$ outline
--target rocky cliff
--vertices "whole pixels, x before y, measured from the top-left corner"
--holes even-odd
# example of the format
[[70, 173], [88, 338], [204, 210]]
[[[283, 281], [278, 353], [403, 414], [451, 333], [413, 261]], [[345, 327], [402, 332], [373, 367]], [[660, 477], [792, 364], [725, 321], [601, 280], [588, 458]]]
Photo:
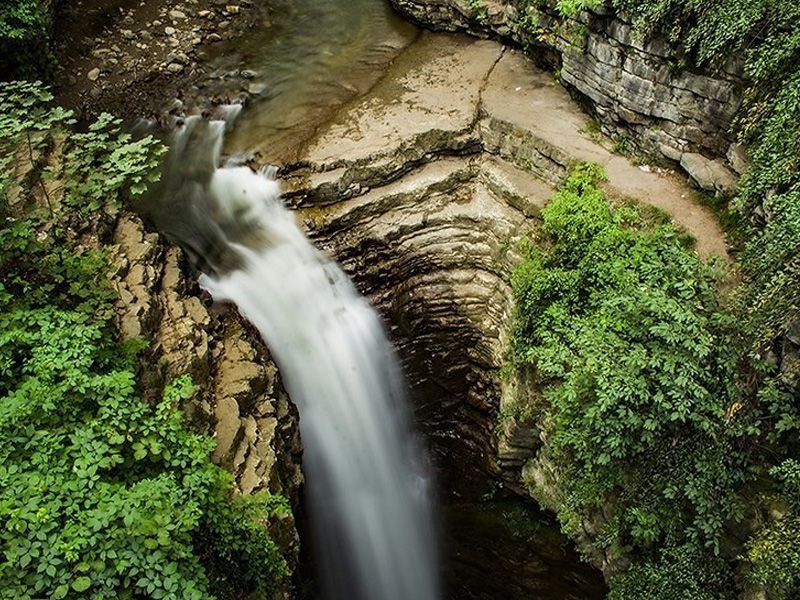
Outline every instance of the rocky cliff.
[[740, 104], [744, 85], [741, 60], [735, 59], [713, 74], [691, 70], [681, 65], [673, 48], [663, 38], [639, 39], [627, 17], [600, 9], [582, 12], [574, 19], [564, 19], [547, 3], [502, 2], [494, 0], [390, 0], [399, 12], [426, 27], [446, 31], [464, 31], [480, 37], [496, 37], [525, 48], [538, 64], [558, 73], [559, 80], [602, 126], [602, 131], [623, 147], [629, 146], [646, 155], [661, 157], [678, 164], [705, 190], [727, 194], [735, 191], [737, 176], [747, 167], [744, 153], [735, 141], [730, 128]]
[[[574, 162], [590, 160], [603, 164], [609, 175], [607, 190], [613, 197], [637, 197], [673, 214], [678, 223], [696, 237], [701, 256], [726, 255], [725, 239], [713, 217], [694, 202], [694, 193], [672, 172], [637, 166], [599, 144], [586, 132], [589, 119], [550, 74], [536, 68], [523, 53], [492, 41], [426, 33], [400, 55], [378, 85], [319, 131], [295, 166], [286, 169], [286, 197], [312, 237], [339, 260], [358, 286], [383, 311], [410, 375], [418, 420], [429, 441], [439, 471], [448, 524], [454, 530], [449, 567], [453, 598], [527, 598], [533, 593], [556, 598], [595, 598], [604, 590], [596, 574], [567, 559], [525, 546], [513, 555], [518, 522], [506, 517], [500, 520], [516, 531], [497, 548], [500, 527], [477, 507], [493, 493], [490, 481], [501, 481], [528, 497], [521, 473], [540, 442], [531, 424], [509, 419], [503, 411], [512, 395], [500, 378], [512, 310], [510, 273], [520, 259], [520, 244], [536, 235], [539, 211], [552, 195], [555, 185]], [[488, 577], [480, 556], [498, 556]], [[503, 590], [489, 589], [490, 582], [502, 582]]]

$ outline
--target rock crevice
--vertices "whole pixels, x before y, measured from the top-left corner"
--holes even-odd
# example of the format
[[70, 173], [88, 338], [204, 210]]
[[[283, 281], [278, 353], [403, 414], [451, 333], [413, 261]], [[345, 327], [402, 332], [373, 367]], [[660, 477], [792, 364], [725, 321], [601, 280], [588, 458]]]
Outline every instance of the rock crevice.
[[732, 133], [732, 124], [740, 105], [745, 84], [741, 57], [731, 60], [720, 70], [709, 73], [678, 66], [674, 50], [664, 38], [639, 39], [626, 16], [599, 9], [582, 12], [573, 19], [565, 19], [546, 6], [518, 9], [519, 3], [487, 0], [477, 3], [466, 0], [391, 0], [394, 7], [402, 14], [426, 27], [443, 31], [463, 31], [475, 36], [500, 38], [526, 48], [537, 63], [557, 72], [560, 81], [589, 111], [601, 124], [603, 132], [622, 144], [634, 146], [643, 154], [660, 156], [680, 165], [702, 188], [712, 192], [730, 194], [735, 191], [738, 174], [746, 167], [746, 160]]

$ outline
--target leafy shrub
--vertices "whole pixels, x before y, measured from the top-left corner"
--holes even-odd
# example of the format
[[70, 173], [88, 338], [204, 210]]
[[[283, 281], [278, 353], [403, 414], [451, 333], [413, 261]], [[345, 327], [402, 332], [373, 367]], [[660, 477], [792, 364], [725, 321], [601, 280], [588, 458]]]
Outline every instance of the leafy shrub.
[[701, 552], [691, 546], [667, 547], [655, 561], [637, 560], [626, 573], [612, 578], [608, 600], [627, 600], [633, 598], [652, 600], [716, 600], [733, 597], [731, 586], [732, 576], [731, 569], [723, 560]]
[[150, 135], [135, 140], [129, 133], [121, 131], [121, 121], [106, 113], [101, 114], [84, 132], [75, 132], [69, 127], [76, 124], [71, 112], [52, 104], [53, 94], [40, 82], [8, 82], [0, 84], [0, 150], [4, 150], [0, 163], [0, 202], [7, 202], [8, 177], [15, 152], [22, 147], [32, 159], [35, 152], [45, 149], [54, 132], [59, 132], [64, 138], [63, 174], [58, 174], [65, 182], [64, 203], [84, 217], [96, 216], [101, 207], [105, 213], [115, 213], [121, 206], [121, 198], [143, 194], [148, 184], [158, 180], [160, 158], [166, 151], [166, 147]]
[[116, 211], [120, 206], [118, 199], [123, 190], [133, 196], [141, 195], [147, 189], [147, 185], [158, 179], [160, 158], [167, 149], [150, 135], [135, 141], [131, 135], [120, 130], [121, 121], [104, 112], [84, 133], [75, 133], [70, 138], [70, 148], [65, 166], [66, 190], [66, 202], [81, 210], [96, 211], [102, 206]]
[[46, 16], [39, 0], [4, 0], [0, 6], [0, 78], [40, 75], [52, 67], [54, 60], [50, 50]]
[[[0, 226], [0, 595], [7, 600], [109, 598], [210, 600], [237, 589], [237, 597], [254, 589], [269, 595], [286, 575], [286, 564], [264, 526], [286, 510], [286, 501], [268, 494], [233, 499], [230, 475], [210, 462], [213, 440], [187, 431], [178, 404], [192, 393], [192, 383], [186, 376], [171, 382], [161, 394], [138, 387], [136, 348], [142, 344], [122, 345], [116, 341], [114, 291], [107, 278], [109, 267], [103, 252], [74, 248], [68, 223], [82, 216], [56, 210], [45, 219], [35, 213], [10, 215]], [[134, 190], [154, 170], [143, 154], [125, 147], [131, 142], [107, 119], [84, 135], [68, 130], [69, 114], [49, 106], [50, 94], [37, 84], [0, 87], [0, 148], [15, 155], [18, 146], [26, 147], [45, 124], [64, 128], [59, 135], [65, 140], [69, 202], [82, 207], [83, 219], [103, 201], [105, 207], [117, 206], [121, 190]], [[222, 581], [210, 579], [207, 573], [235, 570], [236, 576]], [[91, 179], [99, 166], [108, 166], [112, 180]], [[23, 184], [34, 188], [41, 173], [35, 173]], [[155, 394], [161, 398], [150, 405], [141, 398]]]
[[796, 598], [800, 592], [800, 463], [795, 459], [788, 459], [772, 470], [772, 474], [780, 483], [784, 496], [789, 502], [790, 510], [760, 531], [749, 543], [748, 556], [753, 565], [755, 581], [768, 587], [776, 599], [787, 599]]
[[[604, 507], [608, 516], [595, 543], [617, 555], [635, 550], [638, 556], [653, 556], [652, 575], [669, 579], [670, 570], [679, 569], [687, 551], [712, 556], [718, 551], [724, 523], [742, 514], [741, 500], [736, 493], [748, 468], [746, 456], [735, 450], [738, 438], [749, 433], [742, 416], [735, 419], [733, 407], [740, 397], [736, 371], [743, 344], [732, 315], [722, 308], [715, 292], [720, 276], [686, 248], [682, 237], [661, 219], [649, 225], [637, 206], [625, 206], [613, 210], [596, 183], [603, 176], [596, 166], [583, 166], [574, 171], [543, 212], [543, 227], [553, 244], [545, 251], [534, 247], [513, 278], [517, 311], [512, 353], [517, 364], [533, 366], [544, 389], [545, 428], [549, 442], [546, 450], [562, 471], [559, 481], [559, 517], [568, 533], [577, 533], [584, 520]], [[656, 548], [676, 548], [671, 555]]]
[[[606, 0], [603, 4], [633, 19], [636, 36], [664, 35], [672, 44], [678, 65], [713, 71], [725, 65], [736, 52], [745, 58], [745, 75], [750, 81], [736, 120], [739, 139], [746, 144], [752, 163], [743, 179], [732, 207], [741, 217], [738, 222], [751, 223], [748, 241], [739, 257], [745, 283], [739, 291], [737, 317], [748, 336], [747, 390], [729, 406], [725, 415], [736, 431], [733, 451], [763, 473], [800, 449], [798, 405], [777, 377], [776, 365], [760, 360], [780, 347], [781, 336], [800, 319], [800, 154], [800, 27], [800, 4], [791, 0], [715, 0], [711, 2], [672, 0]], [[756, 536], [749, 555], [754, 565], [755, 578], [788, 597], [798, 593], [793, 578], [781, 580], [778, 564], [795, 570], [800, 540], [792, 531], [797, 522], [788, 516]], [[593, 0], [520, 0], [523, 16], [531, 14], [530, 7], [554, 6], [564, 17], [574, 17], [581, 10], [599, 5]], [[523, 18], [521, 26], [540, 36], [538, 20]]]

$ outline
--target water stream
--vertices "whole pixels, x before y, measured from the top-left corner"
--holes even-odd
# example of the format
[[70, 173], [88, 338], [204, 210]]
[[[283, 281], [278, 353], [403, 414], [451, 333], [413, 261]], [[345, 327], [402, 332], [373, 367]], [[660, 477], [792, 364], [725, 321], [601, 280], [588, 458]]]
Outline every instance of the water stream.
[[242, 151], [258, 150], [264, 160], [284, 164], [297, 158], [296, 151], [342, 104], [366, 92], [382, 75], [390, 61], [419, 34], [418, 29], [395, 14], [385, 0], [273, 0], [269, 19], [242, 39], [217, 45], [213, 50], [212, 62], [221, 74], [227, 70], [246, 69], [254, 75], [247, 87], [254, 97], [251, 107], [243, 114], [238, 127], [228, 135], [227, 148]]
[[[203, 258], [206, 272], [199, 281], [218, 302], [231, 302], [257, 327], [277, 362], [288, 393], [298, 408], [304, 449], [303, 462], [323, 597], [333, 600], [438, 600], [438, 565], [426, 463], [410, 426], [405, 387], [399, 364], [378, 317], [339, 267], [310, 243], [281, 202], [277, 184], [269, 170], [256, 171], [235, 164], [217, 165], [226, 121], [193, 116], [178, 128], [158, 195], [170, 202], [155, 213], [161, 229]], [[233, 108], [222, 115], [232, 119], [237, 111]]]

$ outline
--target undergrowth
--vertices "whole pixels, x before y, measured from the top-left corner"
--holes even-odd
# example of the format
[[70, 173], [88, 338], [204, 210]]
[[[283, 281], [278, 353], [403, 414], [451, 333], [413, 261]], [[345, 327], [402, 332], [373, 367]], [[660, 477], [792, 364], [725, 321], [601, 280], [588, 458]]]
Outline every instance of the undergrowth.
[[[117, 293], [108, 280], [110, 265], [102, 247], [92, 249], [77, 244], [76, 232], [90, 230], [100, 215], [117, 212], [125, 195], [140, 193], [144, 183], [156, 177], [155, 165], [162, 149], [154, 139], [133, 140], [107, 115], [81, 133], [74, 132], [71, 114], [51, 105], [49, 92], [38, 84], [4, 84], [0, 86], [0, 201], [5, 206], [0, 234], [0, 551], [0, 597], [8, 600], [59, 599], [200, 599], [239, 596], [254, 590], [269, 596], [288, 573], [286, 564], [264, 525], [287, 510], [285, 500], [268, 494], [234, 498], [230, 475], [210, 461], [214, 440], [189, 431], [178, 406], [193, 393], [189, 377], [179, 377], [160, 390], [144, 390], [139, 382], [137, 353], [144, 343], [118, 343], [115, 322]], [[49, 197], [42, 180], [67, 177], [60, 202]], [[213, 572], [227, 572], [229, 581], [207, 576]], [[60, 168], [48, 159], [60, 155]]]
[[4, 0], [0, 5], [0, 79], [39, 76], [43, 73], [52, 72], [56, 66], [50, 45], [48, 17], [45, 12], [43, 0]]
[[577, 535], [588, 519], [596, 530], [595, 545], [610, 556], [632, 560], [630, 571], [611, 580], [611, 598], [616, 600], [730, 598], [734, 592], [729, 556], [720, 555], [726, 526], [741, 520], [748, 505], [742, 490], [769, 467], [769, 461], [786, 453], [785, 443], [796, 443], [800, 417], [791, 397], [770, 379], [771, 365], [746, 358], [750, 334], [733, 309], [721, 304], [718, 293], [721, 274], [692, 253], [688, 241], [667, 222], [632, 204], [612, 206], [597, 185], [604, 175], [596, 165], [583, 165], [575, 169], [543, 212], [543, 237], [528, 247], [526, 260], [513, 274], [516, 314], [513, 336], [513, 359], [518, 368], [533, 369], [543, 392], [543, 428], [548, 441], [542, 457], [553, 462], [560, 473], [555, 507], [565, 532]]

